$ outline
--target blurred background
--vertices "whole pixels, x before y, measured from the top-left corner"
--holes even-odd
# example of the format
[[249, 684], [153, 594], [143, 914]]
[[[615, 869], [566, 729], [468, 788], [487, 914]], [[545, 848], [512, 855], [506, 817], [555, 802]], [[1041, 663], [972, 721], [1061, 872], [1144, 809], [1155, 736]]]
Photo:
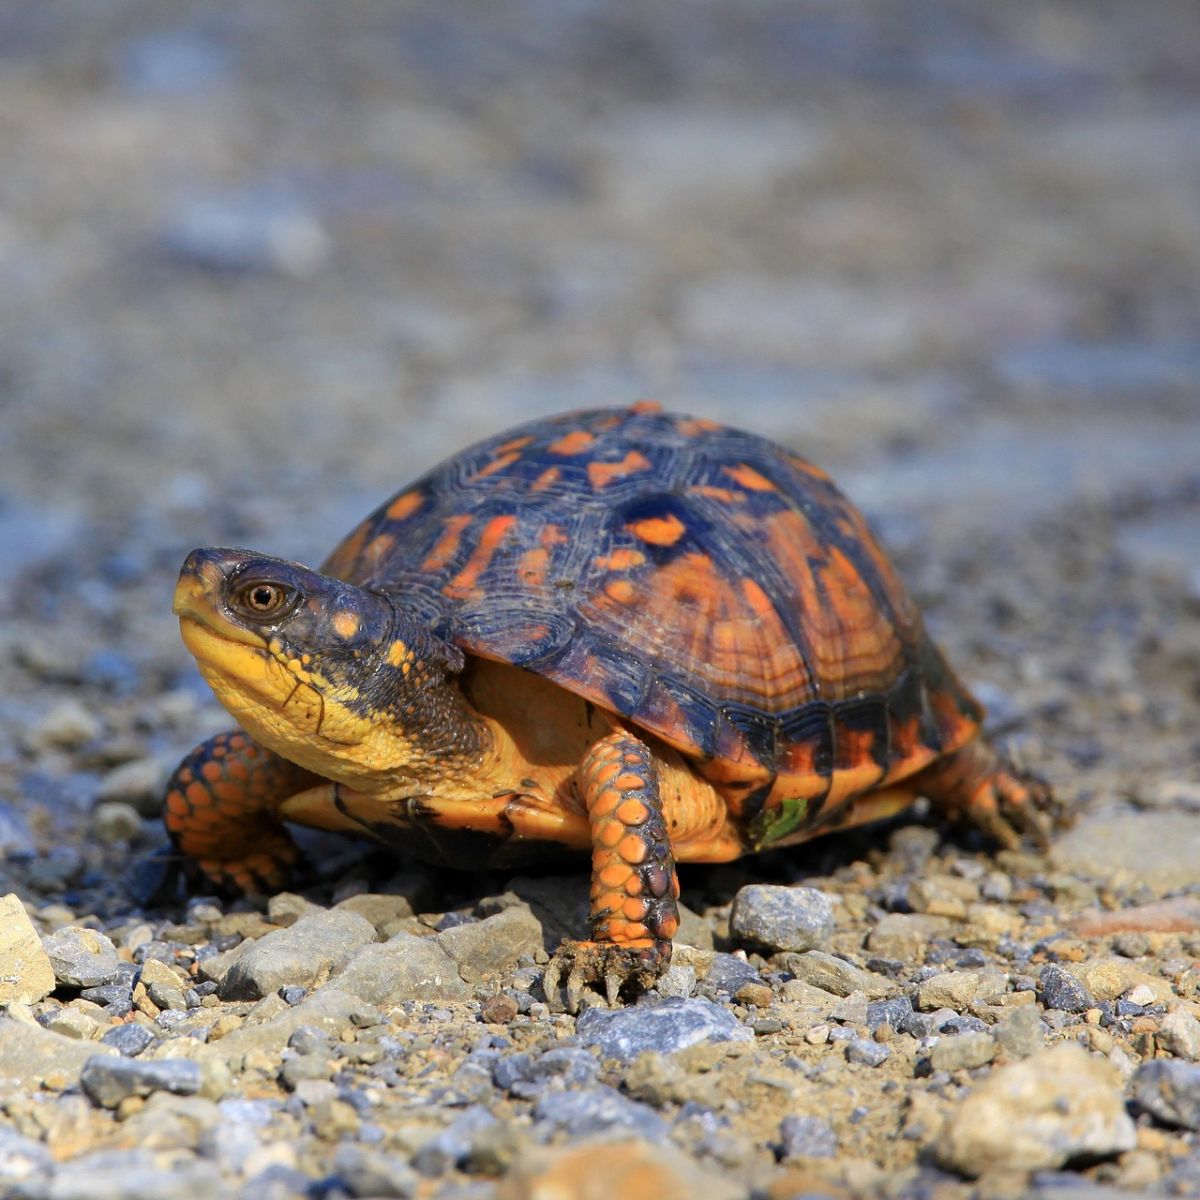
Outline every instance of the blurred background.
[[0, 9], [0, 580], [9, 614], [2, 630], [13, 682], [0, 699], [0, 783], [28, 819], [6, 816], [9, 848], [34, 845], [43, 809], [87, 807], [115, 770], [178, 750], [221, 723], [178, 640], [169, 600], [177, 564], [193, 544], [237, 543], [314, 562], [377, 501], [463, 444], [532, 415], [650, 397], [780, 438], [829, 468], [881, 527], [940, 632], [1001, 713], [1064, 711], [1047, 769], [1101, 770], [1112, 730], [1150, 722], [1118, 756], [1107, 786], [1134, 787], [1151, 763], [1180, 780], [1194, 759], [1200, 543], [1200, 14], [1194, 0], [1009, 4], [916, 0], [694, 0], [683, 6], [565, 0], [214, 4], [178, 0], [8, 0]]

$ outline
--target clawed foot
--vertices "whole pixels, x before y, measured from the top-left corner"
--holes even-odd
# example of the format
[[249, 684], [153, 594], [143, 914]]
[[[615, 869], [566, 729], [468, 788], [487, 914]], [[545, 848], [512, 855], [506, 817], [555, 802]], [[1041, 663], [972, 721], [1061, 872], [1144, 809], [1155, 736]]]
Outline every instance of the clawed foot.
[[556, 1007], [561, 982], [565, 973], [565, 1009], [571, 1013], [577, 1013], [587, 985], [602, 983], [609, 1007], [615, 1005], [622, 991], [642, 991], [652, 986], [670, 963], [670, 943], [665, 941], [648, 942], [643, 945], [624, 946], [609, 942], [577, 941], [564, 939], [546, 969], [543, 979], [543, 990], [551, 1007]]
[[1049, 787], [1044, 781], [1030, 774], [1005, 771], [994, 776], [973, 798], [966, 812], [967, 818], [1007, 849], [1018, 849], [1023, 836], [1027, 836], [1042, 850], [1049, 846], [1053, 830], [1069, 823], [1067, 815]]

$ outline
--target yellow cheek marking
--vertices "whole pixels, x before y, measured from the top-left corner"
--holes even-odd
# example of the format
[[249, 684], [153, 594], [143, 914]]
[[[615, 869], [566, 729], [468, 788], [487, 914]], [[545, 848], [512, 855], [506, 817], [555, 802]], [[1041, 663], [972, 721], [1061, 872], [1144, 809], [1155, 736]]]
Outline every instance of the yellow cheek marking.
[[342, 639], [349, 639], [358, 633], [361, 623], [358, 615], [350, 611], [341, 611], [334, 616], [332, 622], [335, 633]]
[[386, 657], [387, 663], [394, 667], [406, 667], [409, 659], [409, 650], [406, 644], [398, 640], [390, 644]]

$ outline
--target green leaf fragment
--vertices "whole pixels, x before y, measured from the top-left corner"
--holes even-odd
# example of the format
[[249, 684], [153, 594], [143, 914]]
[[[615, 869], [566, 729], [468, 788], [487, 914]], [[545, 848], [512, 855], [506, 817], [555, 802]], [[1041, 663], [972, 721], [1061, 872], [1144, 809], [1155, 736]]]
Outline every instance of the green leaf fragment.
[[759, 813], [750, 824], [750, 832], [755, 848], [760, 848], [781, 840], [801, 827], [807, 814], [808, 799], [783, 799], [778, 806], [766, 809]]

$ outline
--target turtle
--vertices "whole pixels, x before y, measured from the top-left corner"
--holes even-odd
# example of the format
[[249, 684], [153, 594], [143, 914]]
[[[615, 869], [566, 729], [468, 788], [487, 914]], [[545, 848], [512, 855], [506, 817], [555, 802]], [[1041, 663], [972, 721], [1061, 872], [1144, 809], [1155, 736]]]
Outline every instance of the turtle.
[[651, 986], [668, 964], [679, 918], [676, 862], [719, 863], [895, 815], [922, 795], [947, 816], [967, 819], [1010, 848], [1026, 834], [1045, 844], [1057, 809], [1050, 787], [1006, 763], [980, 733], [985, 712], [928, 636], [918, 610], [864, 518], [824, 472], [784, 446], [705, 418], [671, 414], [644, 402], [533, 420], [452, 456], [383, 503], [336, 547], [319, 570], [245, 549], [197, 548], [183, 562], [173, 602], [185, 644], [238, 728], [209, 738], [183, 759], [166, 787], [164, 819], [176, 851], [211, 887], [262, 893], [284, 886], [299, 857], [284, 822], [359, 834], [421, 857], [476, 871], [591, 852], [590, 937], [562, 941], [545, 975], [546, 994], [558, 996], [564, 972], [569, 1002], [602, 983], [607, 999]]

